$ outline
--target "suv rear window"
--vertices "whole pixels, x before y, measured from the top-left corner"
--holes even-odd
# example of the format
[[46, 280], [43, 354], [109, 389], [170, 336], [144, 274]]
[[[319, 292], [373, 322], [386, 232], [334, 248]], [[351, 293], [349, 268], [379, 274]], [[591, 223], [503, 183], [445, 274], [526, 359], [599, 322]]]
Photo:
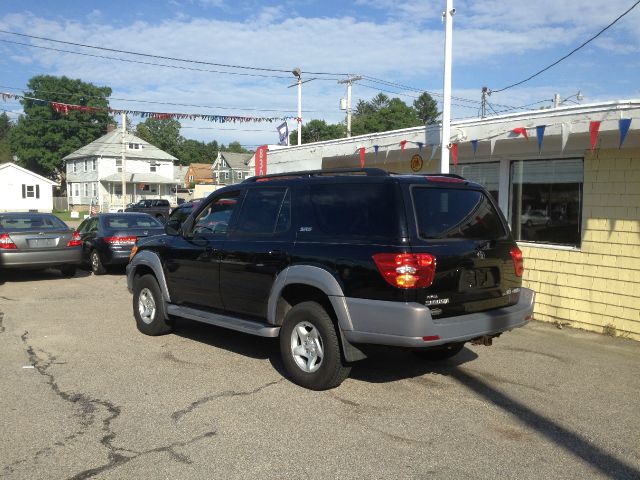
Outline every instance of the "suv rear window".
[[504, 237], [506, 233], [504, 226], [495, 208], [482, 191], [466, 189], [415, 187], [411, 190], [419, 237], [427, 239], [434, 238], [458, 238], [494, 240]]
[[335, 240], [350, 238], [357, 238], [371, 240], [378, 239], [393, 239], [398, 238], [400, 229], [395, 198], [395, 189], [388, 183], [382, 183], [376, 184], [368, 183], [337, 183], [312, 185], [310, 191], [310, 215], [306, 216], [302, 221], [299, 237], [306, 240], [326, 239]]

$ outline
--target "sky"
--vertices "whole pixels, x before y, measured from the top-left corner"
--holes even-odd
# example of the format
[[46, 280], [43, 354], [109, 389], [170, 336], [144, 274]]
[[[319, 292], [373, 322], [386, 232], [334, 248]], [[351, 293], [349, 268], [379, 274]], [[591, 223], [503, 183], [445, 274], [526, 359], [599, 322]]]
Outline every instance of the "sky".
[[[23, 93], [31, 77], [43, 74], [76, 78], [113, 89], [110, 105], [116, 109], [261, 117], [297, 117], [297, 92], [292, 69], [299, 67], [302, 75], [302, 120], [323, 119], [330, 123], [345, 122], [345, 113], [339, 109], [340, 99], [346, 96], [346, 86], [337, 82], [355, 74], [369, 77], [353, 83], [353, 105], [383, 92], [411, 104], [420, 91], [428, 91], [440, 102], [442, 93], [444, 34], [442, 16], [445, 0], [298, 0], [294, 1], [238, 0], [112, 0], [105, 2], [86, 0], [0, 0], [0, 30], [101, 47], [208, 63], [185, 63], [97, 50], [0, 33], [0, 92]], [[524, 79], [561, 58], [630, 8], [637, 0], [538, 0], [534, 2], [508, 2], [501, 0], [454, 0], [453, 47], [453, 119], [478, 117], [482, 86], [495, 91]], [[583, 103], [640, 98], [640, 4], [601, 36], [550, 70], [519, 86], [489, 96], [490, 114], [528, 105], [530, 110], [550, 105], [555, 92], [571, 103], [579, 90], [584, 96]], [[277, 143], [276, 123], [221, 124], [199, 120], [182, 120], [183, 137], [222, 143], [237, 141], [253, 150], [257, 145]], [[18, 103], [11, 100], [0, 105], [14, 119], [22, 110]], [[210, 65], [219, 64], [275, 70], [240, 69]], [[168, 65], [172, 67], [134, 63], [130, 60]], [[296, 120], [287, 120], [291, 131], [296, 127]], [[130, 61], [100, 58], [95, 55], [115, 57]], [[86, 55], [49, 50], [53, 48]]]

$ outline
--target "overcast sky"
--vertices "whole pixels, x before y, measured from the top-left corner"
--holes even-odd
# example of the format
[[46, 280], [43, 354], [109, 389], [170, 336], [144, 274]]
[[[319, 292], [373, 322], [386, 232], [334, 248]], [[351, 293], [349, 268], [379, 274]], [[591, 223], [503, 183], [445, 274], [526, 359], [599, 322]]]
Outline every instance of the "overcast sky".
[[[87, 0], [1, 0], [0, 5], [0, 30], [104, 47], [208, 62], [288, 71], [298, 66], [303, 72], [364, 75], [415, 89], [408, 90], [363, 80], [353, 85], [354, 100], [369, 99], [383, 89], [411, 104], [419, 89], [441, 94], [444, 28], [440, 18], [446, 1], [408, 0], [371, 0], [339, 1], [328, 0], [264, 1], [198, 0], [91, 1]], [[177, 63], [86, 49], [0, 33], [0, 91], [21, 94], [30, 78], [38, 74], [63, 75], [114, 89], [110, 103], [113, 108], [166, 112], [262, 116], [296, 116], [297, 101], [296, 88], [286, 88], [296, 80], [290, 73], [230, 69], [208, 65]], [[453, 118], [477, 117], [482, 85], [496, 90], [524, 79], [574, 49], [633, 5], [636, 0], [538, 0], [534, 2], [508, 2], [501, 0], [455, 0], [453, 95], [470, 101], [454, 100]], [[640, 5], [592, 43], [534, 80], [489, 97], [495, 111], [550, 100], [557, 91], [564, 99], [581, 90], [585, 97], [584, 103], [640, 97]], [[184, 137], [226, 143], [237, 140], [250, 148], [267, 143], [277, 143], [276, 123], [227, 124], [182, 120]], [[346, 87], [336, 82], [344, 76], [308, 74], [303, 79], [317, 78], [303, 85], [303, 120], [321, 118], [333, 123], [345, 120], [338, 101], [346, 95]], [[186, 66], [207, 71], [188, 70], [123, 62], [17, 45], [15, 42], [127, 59]], [[0, 108], [14, 113], [22, 110], [17, 102], [0, 102]], [[168, 103], [190, 104], [195, 106], [175, 106]], [[154, 105], [133, 100], [161, 102]], [[265, 76], [237, 75], [251, 73]]]

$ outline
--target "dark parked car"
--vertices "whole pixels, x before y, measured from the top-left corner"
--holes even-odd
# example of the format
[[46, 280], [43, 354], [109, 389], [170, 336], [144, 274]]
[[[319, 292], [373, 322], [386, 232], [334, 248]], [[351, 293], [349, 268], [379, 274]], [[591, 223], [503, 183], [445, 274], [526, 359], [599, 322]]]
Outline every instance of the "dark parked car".
[[0, 268], [19, 268], [30, 269], [59, 268], [64, 276], [69, 277], [74, 276], [81, 257], [81, 243], [79, 234], [54, 215], [42, 213], [0, 213]]
[[82, 245], [82, 261], [89, 264], [93, 273], [97, 275], [105, 274], [107, 265], [126, 264], [132, 249], [138, 239], [164, 233], [163, 225], [156, 219], [147, 214], [126, 212], [124, 213], [107, 213], [88, 218], [82, 222], [78, 229]]
[[532, 316], [534, 293], [522, 287], [523, 259], [504, 218], [490, 194], [483, 187], [454, 175], [395, 175], [377, 169], [337, 170], [291, 173], [254, 178], [218, 190], [201, 203], [177, 230], [168, 223], [165, 234], [140, 242], [127, 268], [129, 290], [133, 293], [133, 311], [138, 329], [149, 336], [169, 333], [177, 316], [265, 337], [279, 337], [283, 365], [294, 383], [316, 390], [336, 387], [348, 376], [352, 362], [366, 358], [367, 344], [378, 344], [412, 349], [420, 359], [441, 360], [457, 355], [467, 341], [487, 345], [502, 333], [526, 324]]
[[182, 203], [173, 209], [166, 223], [173, 225], [173, 228], [177, 229], [189, 216], [192, 212], [204, 199], [194, 199], [187, 202]]
[[171, 209], [169, 201], [165, 199], [145, 199], [126, 207], [125, 212], [135, 212], [146, 213], [162, 221], [166, 221], [169, 216]]

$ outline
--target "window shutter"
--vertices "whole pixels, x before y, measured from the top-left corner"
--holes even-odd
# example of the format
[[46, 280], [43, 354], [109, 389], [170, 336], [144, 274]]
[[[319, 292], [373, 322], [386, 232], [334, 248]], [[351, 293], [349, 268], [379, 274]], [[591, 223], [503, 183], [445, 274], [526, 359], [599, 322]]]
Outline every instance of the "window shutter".
[[26, 185], [24, 184], [22, 184], [22, 198], [26, 198]]
[[36, 198], [39, 199], [40, 197], [40, 191], [39, 184], [36, 184], [35, 188]]

